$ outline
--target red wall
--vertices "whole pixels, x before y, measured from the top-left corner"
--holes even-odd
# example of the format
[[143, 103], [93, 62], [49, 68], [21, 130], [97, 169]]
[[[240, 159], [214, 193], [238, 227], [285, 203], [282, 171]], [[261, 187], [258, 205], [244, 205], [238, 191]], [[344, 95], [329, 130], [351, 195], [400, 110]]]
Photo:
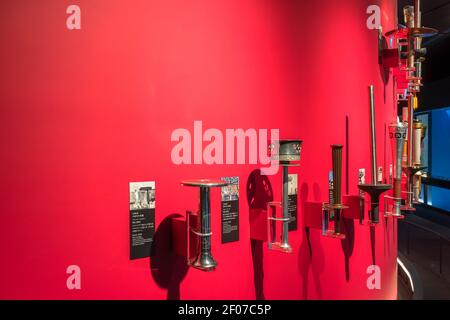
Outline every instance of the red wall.
[[[312, 1], [195, 1], [165, 0], [25, 1], [11, 0], [0, 3], [1, 70], [0, 97], [1, 176], [0, 298], [108, 299], [112, 298], [165, 299], [179, 289], [181, 299], [252, 299], [256, 297], [272, 299], [396, 299], [397, 224], [383, 221], [372, 236], [368, 227], [350, 223], [354, 231], [351, 243], [321, 237], [319, 230], [309, 229], [309, 245], [301, 217], [298, 231], [289, 233], [295, 253], [288, 255], [268, 251], [265, 246], [252, 257], [246, 186], [248, 177], [257, 165], [174, 165], [171, 161], [171, 132], [178, 127], [192, 130], [193, 120], [202, 120], [205, 128], [279, 128], [281, 137], [304, 139], [301, 166], [290, 171], [299, 173], [299, 217], [306, 201], [324, 201], [327, 197], [327, 178], [331, 165], [330, 143], [345, 143], [345, 115], [349, 116], [349, 193], [357, 194], [357, 171], [364, 166], [369, 173], [369, 139], [368, 84], [375, 84], [379, 166], [383, 164], [384, 125], [394, 119], [391, 75], [385, 82], [377, 62], [377, 31], [366, 28], [367, 5], [377, 4], [381, 7], [383, 30], [394, 28], [396, 12], [395, 1], [382, 0]], [[180, 186], [180, 179], [200, 177], [218, 178], [223, 176], [239, 176], [241, 192], [240, 211], [240, 241], [222, 245], [220, 241], [220, 223], [219, 190], [212, 192], [213, 228], [213, 253], [220, 266], [210, 274], [184, 267], [184, 263], [172, 257], [168, 261], [129, 260], [129, 240], [128, 185], [129, 181], [156, 181], [156, 227], [170, 214], [183, 213], [197, 205], [197, 190]], [[66, 7], [71, 4], [81, 5], [82, 29], [70, 31], [66, 28]], [[82, 290], [67, 290], [66, 266], [79, 264], [82, 274]], [[374, 261], [381, 269], [381, 290], [368, 290], [366, 269]], [[280, 198], [280, 176], [270, 177], [276, 200]], [[372, 253], [371, 238], [375, 245]]]

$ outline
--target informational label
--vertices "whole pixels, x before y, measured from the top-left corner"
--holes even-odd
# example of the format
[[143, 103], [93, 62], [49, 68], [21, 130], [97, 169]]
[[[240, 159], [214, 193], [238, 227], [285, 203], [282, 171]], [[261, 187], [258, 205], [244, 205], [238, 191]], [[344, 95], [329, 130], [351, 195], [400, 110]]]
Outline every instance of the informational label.
[[[328, 202], [331, 205], [335, 204], [334, 203], [334, 181], [333, 172], [334, 171], [330, 170], [328, 176], [328, 197], [329, 195]], [[334, 220], [334, 210], [329, 210], [327, 214], [329, 215], [328, 219], [330, 220]], [[325, 232], [328, 230], [328, 226], [323, 225], [326, 227]]]
[[379, 168], [378, 166], [377, 179], [377, 183], [382, 183], [383, 181], [383, 168], [381, 165]]
[[365, 184], [365, 168], [362, 168], [358, 169], [358, 183], [361, 184]]
[[289, 231], [297, 230], [297, 225], [298, 191], [298, 175], [296, 174], [289, 174], [288, 177], [288, 211], [290, 220], [288, 228]]
[[154, 233], [155, 233], [155, 182], [131, 182], [129, 185], [130, 235], [130, 259], [136, 259], [150, 257]]
[[[359, 218], [360, 224], [362, 224], [364, 219], [365, 213], [365, 193], [364, 191], [360, 189], [359, 192], [359, 198], [360, 196], [359, 203]], [[365, 184], [365, 168], [362, 168], [358, 169], [358, 184], [362, 185]]]
[[393, 167], [391, 163], [389, 166], [389, 183], [392, 184], [393, 182]]
[[237, 241], [239, 240], [239, 177], [222, 177], [221, 179], [226, 181], [230, 184], [221, 188], [222, 218], [222, 243], [227, 243]]

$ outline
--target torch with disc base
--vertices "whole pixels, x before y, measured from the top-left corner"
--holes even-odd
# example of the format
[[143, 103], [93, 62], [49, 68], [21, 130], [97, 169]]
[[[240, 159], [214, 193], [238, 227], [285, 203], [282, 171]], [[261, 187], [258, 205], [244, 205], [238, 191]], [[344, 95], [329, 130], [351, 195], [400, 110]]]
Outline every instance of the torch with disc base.
[[372, 166], [371, 170], [372, 176], [372, 184], [358, 184], [358, 188], [363, 191], [369, 194], [371, 201], [371, 209], [369, 212], [369, 225], [375, 225], [379, 223], [379, 198], [382, 193], [392, 188], [390, 184], [381, 184], [377, 182], [376, 147], [375, 120], [374, 107], [374, 89], [373, 85], [369, 86], [370, 106], [371, 133], [371, 162]]
[[[222, 180], [200, 179], [195, 179], [193, 180], [185, 180], [180, 183], [184, 186], [198, 187], [200, 191], [200, 211], [197, 217], [197, 228], [191, 227], [191, 220], [192, 212], [187, 210], [186, 215], [187, 258], [187, 265], [203, 271], [211, 271], [215, 270], [217, 263], [213, 257], [211, 251], [211, 238], [212, 234], [211, 229], [210, 194], [210, 189], [213, 187], [220, 187], [228, 185], [228, 182]], [[191, 252], [191, 247], [190, 240], [191, 234], [192, 234], [198, 237], [197, 245], [194, 253]]]

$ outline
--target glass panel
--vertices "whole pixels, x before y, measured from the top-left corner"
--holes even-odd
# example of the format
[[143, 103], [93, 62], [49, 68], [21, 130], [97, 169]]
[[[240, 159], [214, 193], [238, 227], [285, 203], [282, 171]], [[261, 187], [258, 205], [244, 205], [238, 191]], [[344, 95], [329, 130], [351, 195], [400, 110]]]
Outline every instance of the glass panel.
[[427, 204], [434, 207], [444, 210], [449, 211], [450, 213], [450, 189], [446, 189], [434, 186], [429, 186], [428, 189], [428, 195]]
[[443, 177], [450, 178], [450, 112], [450, 108], [445, 108], [432, 111], [432, 152], [431, 175], [435, 178]]

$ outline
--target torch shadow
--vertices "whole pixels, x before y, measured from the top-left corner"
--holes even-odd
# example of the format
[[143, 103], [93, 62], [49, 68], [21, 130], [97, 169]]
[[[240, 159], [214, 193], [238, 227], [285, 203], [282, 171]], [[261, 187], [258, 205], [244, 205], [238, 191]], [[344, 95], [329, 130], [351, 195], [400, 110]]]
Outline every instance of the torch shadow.
[[342, 225], [345, 236], [346, 235], [345, 239], [341, 239], [341, 246], [344, 254], [345, 264], [345, 271], [346, 281], [349, 282], [350, 280], [350, 259], [353, 253], [355, 240], [354, 225], [354, 218], [342, 218]]
[[254, 275], [254, 280], [255, 296], [257, 300], [265, 300], [264, 287], [263, 253], [264, 240], [263, 239], [266, 232], [265, 222], [267, 218], [267, 203], [273, 200], [273, 190], [270, 181], [266, 175], [262, 175], [260, 170], [256, 169], [251, 172], [247, 180], [246, 190], [248, 206], [249, 206], [250, 232], [250, 243], [252, 255], [252, 260]]
[[370, 226], [370, 236], [371, 246], [372, 264], [375, 265], [376, 265], [376, 250], [375, 246], [376, 240], [375, 226]]
[[186, 258], [177, 254], [173, 249], [172, 220], [176, 218], [182, 218], [181, 214], [171, 214], [162, 221], [155, 232], [152, 245], [152, 255], [149, 260], [149, 265], [152, 277], [159, 287], [167, 289], [167, 300], [180, 300], [180, 285], [188, 271], [188, 267], [186, 263]]
[[[302, 299], [308, 299], [309, 285], [309, 273], [312, 273], [313, 282], [317, 293], [318, 299], [322, 299], [322, 290], [320, 280], [320, 273], [323, 271], [325, 260], [323, 251], [320, 245], [320, 234], [316, 232], [311, 233], [311, 228], [305, 225], [302, 230], [304, 231], [301, 244], [300, 244], [298, 256], [298, 271], [302, 279]], [[307, 183], [303, 183], [300, 189], [300, 201], [303, 215], [312, 213], [307, 212], [305, 204], [308, 200], [309, 188]], [[315, 183], [313, 186], [313, 197], [315, 201], [321, 199], [320, 190], [319, 186]], [[316, 245], [313, 251], [313, 243], [317, 244]]]
[[[379, 61], [379, 76], [383, 83], [383, 100], [385, 104], [387, 100], [387, 92], [386, 88], [389, 82], [389, 75], [390, 71], [389, 68], [385, 67], [383, 64], [383, 60], [382, 57]], [[382, 46], [383, 48], [387, 48], [387, 42], [385, 38], [383, 36], [382, 42]]]
[[393, 232], [389, 226], [389, 220], [386, 216], [383, 220], [384, 230], [384, 255], [390, 256], [391, 251], [389, 238], [391, 235], [391, 231]]

